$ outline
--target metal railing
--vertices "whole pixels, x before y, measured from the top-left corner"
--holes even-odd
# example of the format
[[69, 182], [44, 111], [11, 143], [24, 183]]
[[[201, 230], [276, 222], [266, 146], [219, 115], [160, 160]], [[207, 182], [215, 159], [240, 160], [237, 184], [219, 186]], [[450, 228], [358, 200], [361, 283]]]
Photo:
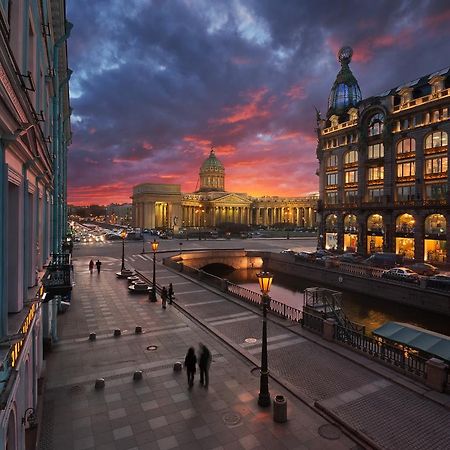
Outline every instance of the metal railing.
[[374, 338], [354, 331], [336, 324], [335, 331], [335, 340], [356, 349], [392, 366], [397, 367], [403, 370], [408, 374], [411, 374], [422, 378], [426, 378], [426, 359], [417, 355], [412, 354], [405, 350], [382, 342]]
[[303, 311], [302, 316], [302, 327], [314, 332], [315, 332], [321, 335], [323, 334], [323, 329], [324, 325], [323, 324], [324, 320], [320, 317], [314, 315]]

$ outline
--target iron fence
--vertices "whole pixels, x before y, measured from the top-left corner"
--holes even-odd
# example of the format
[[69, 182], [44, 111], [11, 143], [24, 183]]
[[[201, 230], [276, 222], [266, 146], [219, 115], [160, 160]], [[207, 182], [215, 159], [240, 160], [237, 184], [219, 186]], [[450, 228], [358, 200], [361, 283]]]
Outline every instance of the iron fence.
[[320, 317], [314, 315], [303, 311], [302, 316], [302, 327], [303, 327], [309, 330], [317, 333], [321, 335], [323, 334], [323, 325], [324, 319]]
[[358, 350], [382, 361], [390, 365], [400, 368], [406, 372], [422, 378], [426, 378], [426, 359], [417, 355], [411, 353], [405, 350], [382, 342], [374, 338], [354, 331], [336, 324], [335, 333], [335, 339]]

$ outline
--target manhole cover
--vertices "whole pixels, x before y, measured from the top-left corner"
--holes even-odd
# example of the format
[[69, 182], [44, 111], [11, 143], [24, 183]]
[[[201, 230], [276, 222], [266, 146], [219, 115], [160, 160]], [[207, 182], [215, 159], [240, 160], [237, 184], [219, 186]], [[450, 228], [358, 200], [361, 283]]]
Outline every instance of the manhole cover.
[[260, 374], [260, 368], [258, 367], [254, 367], [256, 368], [251, 369], [251, 373], [253, 376], [258, 377]]
[[84, 391], [84, 387], [80, 385], [74, 385], [69, 388], [69, 395], [78, 395], [83, 393]]
[[146, 347], [147, 351], [153, 351], [157, 350], [158, 347], [155, 345], [151, 345]]
[[245, 341], [246, 343], [250, 343], [252, 344], [257, 342], [257, 339], [255, 338], [246, 338]]
[[233, 426], [239, 424], [241, 420], [241, 416], [239, 414], [232, 412], [228, 412], [223, 415], [223, 420], [225, 424], [229, 426]]
[[319, 435], [326, 439], [332, 440], [336, 440], [339, 439], [342, 433], [339, 428], [334, 425], [330, 424], [327, 424], [320, 426], [318, 430]]

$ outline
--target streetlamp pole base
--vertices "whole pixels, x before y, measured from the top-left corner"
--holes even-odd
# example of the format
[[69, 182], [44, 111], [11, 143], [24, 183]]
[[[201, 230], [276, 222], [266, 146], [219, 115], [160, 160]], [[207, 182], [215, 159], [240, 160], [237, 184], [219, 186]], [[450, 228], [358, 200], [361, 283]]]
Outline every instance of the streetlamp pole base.
[[262, 407], [269, 407], [271, 403], [270, 393], [260, 393], [258, 399], [258, 405]]
[[266, 371], [261, 370], [260, 385], [260, 390], [258, 398], [258, 405], [262, 407], [267, 407], [271, 405], [271, 400], [269, 390], [268, 377], [268, 373], [269, 373], [266, 369]]

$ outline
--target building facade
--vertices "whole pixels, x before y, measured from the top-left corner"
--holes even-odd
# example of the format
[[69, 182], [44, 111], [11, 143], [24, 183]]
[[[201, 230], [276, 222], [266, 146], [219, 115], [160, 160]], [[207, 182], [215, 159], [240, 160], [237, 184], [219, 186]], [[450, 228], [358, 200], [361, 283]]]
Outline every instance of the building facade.
[[319, 175], [320, 181], [319, 222], [319, 245], [325, 248], [359, 252], [366, 255], [376, 252], [395, 252], [408, 258], [435, 263], [447, 262], [447, 244], [450, 234], [448, 148], [450, 93], [450, 67], [388, 90], [377, 96], [363, 99], [358, 84], [349, 67], [352, 55], [352, 48], [344, 47], [337, 56], [342, 66], [330, 93], [326, 118], [317, 117]]
[[36, 437], [36, 410], [38, 402], [38, 379], [42, 376], [43, 362], [43, 338], [50, 326], [42, 298], [44, 288], [39, 289], [43, 266], [48, 263], [51, 253], [60, 253], [65, 232], [66, 194], [66, 152], [70, 139], [68, 79], [66, 40], [70, 29], [65, 20], [65, 0], [2, 0], [0, 4], [0, 86], [1, 92], [0, 117], [0, 331], [2, 364], [0, 370], [0, 448], [11, 450], [34, 448], [33, 441]]
[[147, 183], [135, 186], [133, 190], [133, 220], [134, 226], [142, 228], [172, 228], [176, 231], [180, 228], [205, 227], [214, 228], [226, 224], [238, 224], [248, 226], [287, 227], [315, 228], [318, 196], [314, 194], [309, 196], [293, 198], [273, 196], [269, 197], [253, 197], [243, 193], [230, 193], [225, 191], [225, 169], [212, 148], [209, 156], [203, 163], [199, 172], [200, 185], [197, 192], [182, 194], [180, 185], [170, 184], [155, 184]]

